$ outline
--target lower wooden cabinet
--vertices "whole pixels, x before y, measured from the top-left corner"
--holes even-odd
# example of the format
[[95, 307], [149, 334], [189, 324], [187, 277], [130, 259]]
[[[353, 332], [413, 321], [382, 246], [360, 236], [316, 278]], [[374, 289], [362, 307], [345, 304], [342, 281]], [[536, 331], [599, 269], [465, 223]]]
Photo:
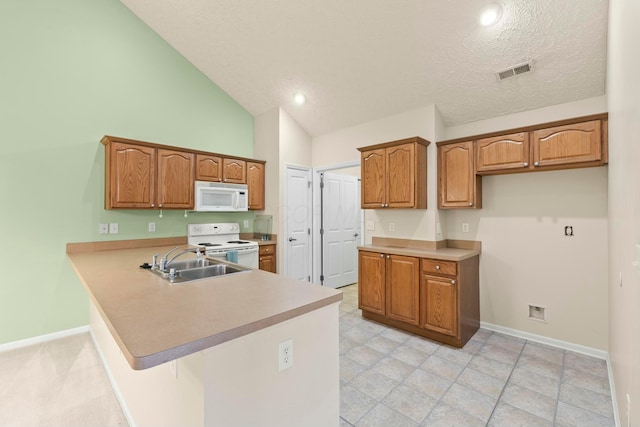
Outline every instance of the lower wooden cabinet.
[[359, 308], [365, 311], [384, 315], [386, 311], [385, 299], [386, 291], [385, 287], [386, 279], [386, 263], [385, 254], [373, 252], [359, 251], [358, 276], [358, 296]]
[[259, 269], [265, 271], [276, 273], [277, 268], [276, 257], [276, 245], [275, 244], [271, 245], [259, 245]]
[[362, 311], [363, 317], [420, 335], [452, 346], [461, 347], [475, 334], [479, 327], [479, 255], [460, 261], [450, 261], [404, 256], [360, 250], [359, 255], [359, 307]]

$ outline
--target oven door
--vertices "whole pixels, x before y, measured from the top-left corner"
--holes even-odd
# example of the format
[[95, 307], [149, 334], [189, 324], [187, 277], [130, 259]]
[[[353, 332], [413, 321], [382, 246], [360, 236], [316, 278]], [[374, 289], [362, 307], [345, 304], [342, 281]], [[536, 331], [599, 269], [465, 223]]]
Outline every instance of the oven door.
[[258, 246], [252, 246], [250, 247], [245, 247], [222, 249], [209, 250], [206, 254], [209, 257], [223, 260], [228, 261], [227, 257], [227, 253], [234, 249], [238, 253], [237, 260], [237, 264], [255, 269], [258, 269], [259, 264]]

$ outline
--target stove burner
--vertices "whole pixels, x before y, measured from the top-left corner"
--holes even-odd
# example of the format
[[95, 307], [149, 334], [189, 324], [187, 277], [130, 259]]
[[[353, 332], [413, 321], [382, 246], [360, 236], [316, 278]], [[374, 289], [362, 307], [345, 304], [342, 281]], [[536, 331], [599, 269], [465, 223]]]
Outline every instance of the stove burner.
[[226, 243], [235, 244], [249, 244], [252, 242], [237, 240], [232, 240], [234, 241], [229, 241]]
[[215, 243], [204, 242], [206, 243], [200, 243], [197, 245], [208, 247], [217, 246], [221, 246], [221, 244], [217, 243], [213, 244]]

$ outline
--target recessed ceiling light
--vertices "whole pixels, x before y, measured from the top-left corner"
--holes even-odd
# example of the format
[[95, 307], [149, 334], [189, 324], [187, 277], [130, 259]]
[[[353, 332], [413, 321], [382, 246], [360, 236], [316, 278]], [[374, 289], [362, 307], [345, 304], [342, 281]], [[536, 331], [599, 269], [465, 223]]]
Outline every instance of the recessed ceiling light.
[[497, 22], [501, 18], [502, 12], [502, 7], [498, 4], [491, 4], [486, 7], [482, 10], [480, 17], [480, 21], [481, 25], [486, 26], [490, 26]]
[[300, 105], [305, 103], [306, 102], [306, 98], [304, 94], [301, 93], [297, 93], [294, 97], [294, 101], [298, 104]]

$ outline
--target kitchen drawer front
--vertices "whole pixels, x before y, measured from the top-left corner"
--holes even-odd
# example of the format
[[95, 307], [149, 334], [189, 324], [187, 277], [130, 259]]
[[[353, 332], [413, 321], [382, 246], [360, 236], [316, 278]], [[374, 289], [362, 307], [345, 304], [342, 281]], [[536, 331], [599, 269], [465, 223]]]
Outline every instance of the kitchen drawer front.
[[456, 276], [457, 272], [457, 262], [428, 259], [421, 259], [422, 267], [422, 271], [425, 273], [440, 275]]
[[267, 255], [274, 254], [275, 252], [275, 245], [260, 245], [259, 248], [259, 254], [262, 255]]

